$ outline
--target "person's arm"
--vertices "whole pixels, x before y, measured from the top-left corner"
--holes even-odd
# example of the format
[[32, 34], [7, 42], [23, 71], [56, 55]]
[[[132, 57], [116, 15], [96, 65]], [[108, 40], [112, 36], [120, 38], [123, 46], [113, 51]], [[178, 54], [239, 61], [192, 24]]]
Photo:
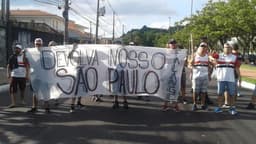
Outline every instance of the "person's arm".
[[11, 68], [12, 70], [11, 66], [12, 60], [12, 56], [8, 59], [7, 70], [7, 78], [10, 79], [11, 77], [11, 70], [12, 72]]
[[241, 86], [241, 74], [240, 70], [241, 62], [239, 58], [237, 57], [239, 56], [237, 56], [235, 64], [235, 71], [237, 75], [238, 83], [239, 86]]
[[187, 61], [188, 61], [188, 68], [193, 69], [194, 57], [194, 55], [190, 55]]
[[27, 59], [26, 60], [25, 66], [26, 70], [26, 80], [29, 80], [29, 76], [30, 72], [29, 73], [30, 67], [30, 66]]
[[7, 64], [7, 77], [8, 79], [12, 77], [11, 76], [10, 64]]
[[26, 80], [30, 80], [29, 79], [30, 70], [29, 72], [30, 68], [29, 62], [26, 56], [26, 52], [25, 49], [23, 55], [24, 53], [24, 59], [26, 71]]

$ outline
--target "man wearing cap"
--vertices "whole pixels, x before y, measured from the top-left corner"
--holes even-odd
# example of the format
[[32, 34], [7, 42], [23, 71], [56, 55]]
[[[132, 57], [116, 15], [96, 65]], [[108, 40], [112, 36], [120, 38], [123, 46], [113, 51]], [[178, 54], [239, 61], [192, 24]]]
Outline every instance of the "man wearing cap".
[[11, 105], [7, 106], [10, 108], [14, 108], [16, 105], [16, 98], [14, 94], [17, 93], [18, 87], [19, 85], [20, 92], [21, 102], [24, 106], [25, 102], [24, 99], [24, 95], [26, 86], [26, 81], [28, 78], [28, 62], [22, 50], [22, 46], [18, 44], [16, 46], [15, 44], [14, 54], [10, 56], [7, 66], [7, 76], [9, 80], [10, 85], [9, 89], [9, 93], [11, 97]]
[[193, 97], [193, 102], [192, 111], [198, 110], [196, 100], [197, 102], [197, 96], [201, 95], [201, 107], [203, 110], [207, 109], [207, 106], [205, 100], [208, 87], [208, 85], [210, 73], [209, 74], [210, 68], [210, 63], [209, 58], [207, 52], [208, 45], [204, 42], [202, 42], [197, 49], [196, 53], [193, 55], [189, 65], [192, 70], [192, 79]]

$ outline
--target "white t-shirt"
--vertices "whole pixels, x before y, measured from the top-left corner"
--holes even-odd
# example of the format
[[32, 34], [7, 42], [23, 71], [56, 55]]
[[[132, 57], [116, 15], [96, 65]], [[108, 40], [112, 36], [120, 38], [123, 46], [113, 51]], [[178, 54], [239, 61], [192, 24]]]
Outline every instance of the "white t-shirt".
[[18, 56], [17, 57], [18, 67], [13, 69], [11, 72], [11, 77], [24, 78], [26, 77], [26, 65], [24, 61], [24, 56], [23, 54]]
[[197, 54], [196, 54], [194, 58], [193, 68], [192, 73], [193, 71], [192, 78], [193, 79], [195, 79], [200, 77], [201, 78], [208, 78], [208, 68], [209, 64], [208, 57], [207, 53], [204, 57], [203, 55], [203, 57]]
[[235, 55], [231, 54], [226, 55], [222, 53], [222, 54], [219, 55], [219, 59], [217, 61], [217, 70], [216, 68], [217, 81], [222, 81], [235, 82], [235, 77], [234, 72], [236, 64], [236, 59], [237, 59]]

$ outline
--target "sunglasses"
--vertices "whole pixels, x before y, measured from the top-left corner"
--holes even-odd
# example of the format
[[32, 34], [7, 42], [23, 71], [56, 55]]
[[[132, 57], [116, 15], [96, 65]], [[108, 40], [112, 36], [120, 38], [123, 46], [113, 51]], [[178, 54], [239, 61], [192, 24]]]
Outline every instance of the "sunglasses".
[[200, 45], [200, 47], [206, 48], [208, 46], [206, 45]]

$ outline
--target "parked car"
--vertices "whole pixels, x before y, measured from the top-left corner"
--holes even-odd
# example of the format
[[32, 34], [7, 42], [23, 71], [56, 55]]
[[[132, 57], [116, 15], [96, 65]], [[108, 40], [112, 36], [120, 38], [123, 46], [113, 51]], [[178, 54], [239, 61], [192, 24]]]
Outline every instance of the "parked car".
[[251, 64], [255, 65], [256, 63], [256, 55], [250, 55], [249, 54], [248, 59], [250, 63]]

